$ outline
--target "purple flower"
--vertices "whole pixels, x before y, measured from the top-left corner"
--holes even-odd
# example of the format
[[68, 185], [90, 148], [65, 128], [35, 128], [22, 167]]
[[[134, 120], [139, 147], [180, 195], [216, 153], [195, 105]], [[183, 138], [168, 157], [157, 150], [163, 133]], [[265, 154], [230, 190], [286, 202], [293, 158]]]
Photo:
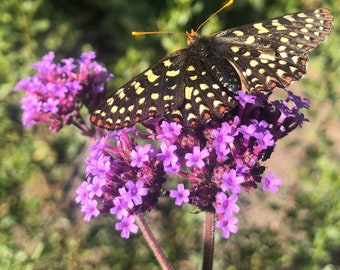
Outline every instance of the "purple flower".
[[81, 211], [85, 213], [84, 220], [88, 222], [89, 221], [91, 220], [92, 216], [95, 217], [97, 217], [100, 213], [100, 212], [97, 208], [97, 201], [95, 200], [88, 199], [82, 206]]
[[49, 98], [46, 100], [47, 101], [42, 103], [42, 111], [45, 113], [54, 113], [54, 114], [58, 112], [59, 110], [58, 108], [59, 100], [56, 100], [52, 98]]
[[100, 178], [97, 176], [96, 176], [92, 178], [91, 184], [88, 184], [87, 187], [88, 194], [90, 199], [91, 199], [95, 196], [97, 197], [101, 197], [103, 193], [101, 188], [106, 184], [106, 183], [105, 179], [101, 178]]
[[85, 203], [89, 198], [87, 186], [88, 186], [88, 182], [84, 181], [83, 181], [81, 185], [77, 188], [76, 192], [78, 195], [75, 200], [78, 204], [79, 203], [85, 204]]
[[257, 140], [258, 145], [261, 147], [261, 150], [271, 146], [274, 146], [274, 138], [272, 134], [267, 130], [264, 132], [260, 132], [255, 135], [255, 137]]
[[94, 52], [92, 51], [88, 52], [83, 52], [81, 55], [81, 59], [83, 63], [90, 63], [90, 60], [94, 59], [96, 56]]
[[276, 186], [282, 185], [282, 180], [279, 178], [275, 178], [273, 173], [271, 172], [269, 172], [267, 177], [263, 177], [261, 180], [261, 182], [263, 185], [263, 191], [265, 191], [269, 190], [273, 193], [275, 193], [278, 191], [278, 187]]
[[215, 129], [211, 131], [211, 135], [213, 139], [212, 143], [215, 148], [215, 151], [218, 157], [218, 160], [222, 160], [227, 158], [227, 156], [230, 152], [229, 143], [233, 143], [234, 139], [238, 132], [235, 126], [231, 126], [227, 123], [223, 122], [220, 128]]
[[146, 144], [145, 146], [141, 146], [137, 145], [135, 149], [137, 150], [133, 150], [130, 155], [132, 159], [131, 164], [132, 167], [136, 167], [141, 168], [143, 165], [143, 163], [148, 161], [149, 160], [149, 156], [148, 156], [151, 146], [151, 144]]
[[226, 215], [224, 216], [216, 222], [216, 227], [221, 229], [222, 231], [222, 236], [225, 238], [229, 238], [231, 232], [232, 233], [236, 233], [238, 230], [237, 224], [238, 220], [236, 217]]
[[183, 185], [182, 183], [177, 185], [177, 190], [170, 190], [170, 194], [169, 197], [172, 198], [176, 199], [175, 204], [178, 205], [182, 205], [183, 203], [187, 203], [189, 202], [189, 198], [190, 192], [189, 190], [184, 188], [184, 183]]
[[241, 134], [242, 132], [242, 134], [244, 138], [244, 139], [248, 141], [250, 138], [251, 137], [255, 137], [257, 134], [257, 129], [256, 125], [252, 124], [248, 124], [250, 125], [241, 125], [239, 129], [238, 129]]
[[145, 187], [144, 189], [144, 185], [143, 181], [138, 180], [136, 183], [131, 182], [133, 181], [128, 181], [125, 185], [128, 190], [128, 192], [124, 195], [127, 201], [130, 200], [132, 200], [136, 206], [142, 204], [142, 196], [143, 196], [147, 195], [148, 191]]
[[170, 142], [171, 143], [173, 143], [179, 135], [181, 131], [182, 127], [183, 126], [179, 124], [174, 122], [173, 123], [169, 123], [165, 121], [164, 120], [160, 126], [162, 131], [163, 132], [155, 137], [158, 139], [164, 139]]
[[[22, 122], [28, 130], [33, 124], [44, 123], [49, 123], [49, 129], [53, 131], [58, 131], [65, 125], [74, 124], [83, 131], [87, 130], [81, 117], [79, 110], [84, 105], [90, 110], [97, 105], [97, 103], [104, 99], [105, 95], [105, 87], [107, 83], [112, 77], [105, 68], [92, 60], [95, 56], [94, 52], [87, 53], [92, 57], [83, 57], [77, 61], [72, 58], [63, 59], [58, 63], [54, 63], [55, 54], [50, 52], [41, 60], [31, 66], [37, 70], [37, 74], [31, 77], [23, 79], [16, 84], [15, 90], [21, 89], [27, 92], [29, 95], [22, 99], [21, 106], [23, 113]], [[102, 90], [101, 92], [93, 91], [93, 88]]]
[[223, 181], [221, 185], [221, 188], [223, 192], [230, 190], [234, 194], [240, 193], [241, 191], [240, 185], [244, 182], [244, 176], [242, 175], [237, 175], [236, 170], [233, 169], [228, 172], [224, 172], [221, 176], [221, 177]]
[[235, 131], [233, 126], [231, 126], [227, 123], [222, 123], [222, 124], [221, 128], [218, 128], [214, 130], [212, 130], [211, 134], [214, 139], [213, 141], [213, 145], [216, 147], [218, 147], [221, 145], [231, 143], [234, 141], [234, 136], [236, 135], [236, 131]]
[[246, 94], [246, 92], [242, 90], [240, 90], [239, 92], [238, 90], [238, 95], [234, 98], [237, 100], [238, 100], [241, 106], [246, 107], [244, 106], [248, 103], [249, 104], [255, 104], [255, 97], [254, 95], [250, 95]]
[[215, 207], [216, 211], [217, 214], [232, 215], [233, 212], [237, 213], [240, 209], [236, 204], [237, 199], [238, 201], [238, 196], [235, 194], [233, 194], [228, 197], [225, 193], [221, 192], [216, 195], [216, 200], [217, 206]]
[[199, 146], [194, 146], [193, 149], [193, 153], [189, 153], [185, 154], [185, 159], [187, 160], [186, 165], [186, 166], [191, 167], [196, 166], [200, 169], [204, 167], [205, 166], [205, 162], [204, 164], [203, 159], [209, 156], [209, 152], [207, 149], [203, 149], [201, 152]]
[[168, 146], [164, 143], [163, 143], [160, 145], [161, 153], [157, 154], [157, 159], [163, 161], [164, 166], [168, 166], [171, 164], [176, 164], [177, 160], [178, 162], [178, 157], [176, 156], [175, 151], [177, 150], [177, 146], [176, 145], [172, 145]]
[[296, 106], [293, 106], [297, 109], [305, 108], [309, 108], [309, 101], [305, 98], [303, 99], [299, 96], [295, 95], [292, 91], [288, 91], [288, 96], [287, 100], [291, 101]]
[[122, 218], [120, 222], [116, 223], [115, 228], [117, 230], [121, 231], [121, 237], [124, 238], [129, 238], [130, 236], [130, 232], [136, 234], [138, 230], [138, 226], [134, 224], [135, 220], [135, 217], [132, 215], [126, 217], [125, 216], [123, 217]]
[[164, 167], [164, 171], [170, 174], [175, 174], [180, 172], [180, 164], [176, 163], [170, 163], [170, 165]]
[[110, 209], [110, 213], [114, 215], [120, 220], [124, 217], [127, 217], [129, 214], [128, 208], [132, 208], [126, 200], [122, 197], [116, 197], [113, 201], [114, 206], [111, 208]]
[[91, 152], [95, 154], [91, 155], [88, 159], [87, 157], [85, 161], [87, 163], [86, 174], [91, 174], [94, 176], [98, 176], [101, 178], [105, 178], [106, 173], [110, 171], [111, 167], [111, 157], [104, 154], [106, 153], [102, 152], [99, 156], [96, 152]]
[[[94, 143], [90, 150], [90, 156], [86, 160], [86, 183], [77, 189], [77, 196], [76, 201], [85, 208], [89, 200], [96, 200], [100, 206], [100, 213], [108, 213], [115, 216], [119, 221], [116, 225], [116, 229], [121, 231], [121, 237], [129, 237], [131, 232], [136, 232], [133, 216], [153, 209], [160, 197], [166, 197], [174, 199], [177, 206], [187, 202], [204, 211], [215, 211], [218, 218], [216, 225], [221, 229], [222, 237], [228, 238], [231, 233], [237, 233], [237, 219], [234, 215], [239, 212], [240, 208], [237, 204], [239, 194], [259, 187], [262, 181], [263, 190], [277, 191], [277, 186], [281, 184], [281, 180], [274, 178], [271, 172], [264, 178], [265, 168], [263, 162], [270, 157], [279, 139], [295, 128], [304, 120], [293, 102], [298, 98], [289, 98], [281, 104], [279, 109], [269, 98], [270, 94], [259, 94], [251, 97], [240, 95], [245, 105], [237, 107], [220, 118], [212, 118], [210, 122], [204, 125], [195, 127], [189, 127], [160, 118], [148, 120], [144, 125], [148, 128], [142, 133], [135, 128], [131, 128], [113, 132], [101, 140]], [[176, 181], [177, 190], [168, 189], [167, 181]], [[282, 110], [290, 110], [290, 113], [282, 117]], [[35, 102], [36, 106], [40, 106], [39, 102]]]

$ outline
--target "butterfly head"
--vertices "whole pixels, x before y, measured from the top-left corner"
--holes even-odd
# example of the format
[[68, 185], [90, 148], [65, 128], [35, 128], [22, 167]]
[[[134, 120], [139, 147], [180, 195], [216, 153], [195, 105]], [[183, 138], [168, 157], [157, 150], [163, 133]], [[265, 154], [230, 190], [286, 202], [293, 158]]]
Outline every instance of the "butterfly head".
[[194, 30], [192, 28], [190, 32], [186, 31], [187, 39], [187, 43], [189, 46], [193, 44], [194, 40], [199, 36], [197, 32]]

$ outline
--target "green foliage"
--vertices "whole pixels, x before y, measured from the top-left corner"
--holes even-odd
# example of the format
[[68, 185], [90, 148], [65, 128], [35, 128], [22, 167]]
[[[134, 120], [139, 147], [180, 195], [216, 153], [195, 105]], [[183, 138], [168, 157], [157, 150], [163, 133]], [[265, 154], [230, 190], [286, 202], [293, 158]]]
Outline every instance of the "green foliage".
[[[87, 142], [70, 127], [57, 134], [52, 134], [43, 127], [34, 127], [28, 132], [21, 127], [20, 94], [11, 91], [18, 80], [31, 75], [30, 65], [52, 49], [60, 57], [78, 57], [83, 50], [95, 50], [98, 57], [117, 77], [113, 84], [116, 88], [168, 53], [185, 46], [185, 36], [180, 34], [131, 37], [131, 31], [184, 31], [197, 28], [200, 23], [221, 6], [223, 2], [206, 0], [128, 1], [111, 0], [107, 1], [78, 1], [2, 0], [0, 4], [0, 167], [0, 269], [160, 269], [140, 234], [128, 240], [122, 240], [113, 228], [114, 221], [109, 217], [103, 217], [88, 224], [83, 222], [79, 207], [74, 203], [75, 189], [83, 179], [84, 165], [83, 160], [86, 155]], [[282, 176], [285, 187], [280, 190], [280, 195], [270, 197], [260, 191], [244, 196], [240, 214], [239, 232], [228, 240], [217, 239], [215, 250], [215, 269], [336, 269], [340, 267], [338, 255], [340, 251], [340, 198], [338, 194], [340, 187], [339, 95], [340, 83], [339, 29], [335, 27], [327, 41], [311, 55], [309, 74], [304, 81], [304, 86], [297, 84], [297, 91], [302, 89], [311, 101], [311, 109], [308, 118], [312, 121], [294, 135], [287, 137], [285, 146], [281, 147], [283, 159], [269, 169], [274, 172], [285, 166], [284, 170], [290, 172]], [[193, 214], [194, 209], [173, 208], [171, 203], [161, 201], [159, 206], [148, 215], [148, 221], [177, 269], [198, 269], [201, 263], [201, 244], [202, 214]], [[202, 29], [202, 34], [209, 34], [225, 28], [318, 6], [320, 1], [250, 1], [236, 1], [231, 9], [216, 16]], [[328, 0], [321, 3], [335, 14], [335, 25], [340, 25], [340, 10], [336, 0]], [[291, 167], [286, 163], [293, 160]]]

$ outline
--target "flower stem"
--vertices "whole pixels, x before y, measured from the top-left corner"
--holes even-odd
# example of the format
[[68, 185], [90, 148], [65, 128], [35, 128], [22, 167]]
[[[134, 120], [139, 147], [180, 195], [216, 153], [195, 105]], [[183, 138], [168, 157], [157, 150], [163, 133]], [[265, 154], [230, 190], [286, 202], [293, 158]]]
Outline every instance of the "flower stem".
[[157, 241], [146, 222], [140, 213], [136, 216], [136, 221], [143, 234], [143, 235], [152, 251], [161, 266], [163, 270], [171, 270], [173, 269]]
[[205, 216], [204, 237], [204, 244], [203, 259], [202, 270], [212, 270], [213, 263], [214, 247], [214, 242], [215, 222], [215, 214], [211, 212], [205, 212]]

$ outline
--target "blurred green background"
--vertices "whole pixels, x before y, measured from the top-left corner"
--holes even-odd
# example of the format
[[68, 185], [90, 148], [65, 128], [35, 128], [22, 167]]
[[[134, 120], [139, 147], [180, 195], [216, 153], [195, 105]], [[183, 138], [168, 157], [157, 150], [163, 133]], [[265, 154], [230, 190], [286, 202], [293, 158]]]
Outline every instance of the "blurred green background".
[[[169, 30], [182, 32], [195, 28], [222, 5], [222, 1], [199, 0], [133, 1], [110, 0], [104, 1], [78, 0], [73, 1], [59, 0], [0, 0], [0, 269], [160, 269], [157, 263], [140, 234], [133, 236], [128, 240], [122, 240], [114, 229], [114, 221], [109, 215], [84, 223], [79, 206], [74, 203], [75, 189], [84, 178], [84, 158], [87, 154], [88, 141], [77, 133], [73, 127], [66, 127], [57, 134], [50, 133], [45, 126], [33, 127], [28, 133], [21, 124], [20, 99], [24, 93], [13, 92], [14, 85], [21, 79], [33, 75], [30, 66], [51, 50], [55, 51], [57, 58], [79, 57], [82, 51], [94, 50], [97, 54], [97, 60], [105, 65], [116, 77], [111, 86], [113, 90], [171, 51], [187, 46], [184, 35], [160, 35], [133, 37], [131, 31]], [[218, 231], [216, 239], [214, 269], [340, 269], [340, 163], [340, 52], [340, 6], [337, 0], [303, 0], [299, 1], [273, 0], [236, 0], [233, 6], [212, 19], [201, 32], [207, 35], [223, 29], [310, 8], [329, 7], [335, 16], [335, 27], [327, 41], [310, 54], [309, 72], [301, 82], [295, 83], [291, 89], [311, 101], [311, 108], [306, 114], [311, 121], [282, 140], [272, 157], [266, 164], [268, 169], [283, 179], [284, 184], [276, 196], [254, 190], [241, 196], [239, 219], [239, 232], [228, 240], [220, 239]], [[176, 269], [200, 269], [202, 254], [202, 230], [203, 214], [193, 214], [190, 207], [180, 208], [174, 207], [172, 202], [160, 201], [156, 208], [147, 215], [147, 219]]]

